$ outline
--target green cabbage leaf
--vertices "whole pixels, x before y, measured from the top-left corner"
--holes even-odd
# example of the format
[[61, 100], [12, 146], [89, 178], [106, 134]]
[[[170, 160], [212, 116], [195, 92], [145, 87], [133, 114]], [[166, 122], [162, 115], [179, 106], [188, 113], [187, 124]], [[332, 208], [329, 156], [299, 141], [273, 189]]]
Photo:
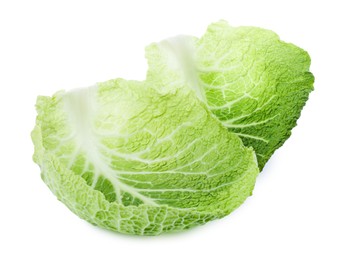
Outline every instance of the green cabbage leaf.
[[95, 86], [68, 92], [60, 91], [52, 97], [39, 97], [37, 101], [37, 123], [32, 135], [35, 146], [34, 160], [40, 165], [43, 179], [57, 197], [79, 216], [96, 225], [123, 233], [145, 235], [155, 235], [164, 232], [186, 229], [226, 215], [239, 206], [251, 194], [258, 171], [253, 149], [244, 147], [240, 139], [225, 128], [192, 93], [185, 93], [180, 88], [167, 92], [157, 91], [154, 86], [145, 83], [118, 79], [100, 83]]
[[148, 78], [160, 82], [162, 86], [169, 87], [165, 82], [180, 82], [180, 86], [187, 86], [194, 90], [196, 94], [228, 129], [240, 137], [246, 146], [253, 147], [256, 153], [260, 169], [262, 169], [275, 150], [281, 146], [287, 139], [296, 123], [313, 87], [314, 77], [309, 71], [310, 57], [305, 51], [292, 44], [281, 41], [277, 35], [271, 31], [254, 27], [231, 27], [224, 20], [210, 25], [207, 31], [200, 39], [190, 36], [180, 36], [152, 44], [145, 49], [149, 65]]

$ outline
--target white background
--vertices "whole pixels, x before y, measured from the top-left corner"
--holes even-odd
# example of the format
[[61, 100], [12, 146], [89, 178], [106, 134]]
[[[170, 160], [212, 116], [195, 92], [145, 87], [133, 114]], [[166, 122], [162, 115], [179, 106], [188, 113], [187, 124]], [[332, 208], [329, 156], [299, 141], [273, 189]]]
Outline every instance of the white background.
[[[0, 1], [0, 107], [1, 119], [0, 150], [1, 154], [0, 219], [0, 259], [235, 259], [346, 259], [346, 228], [345, 111], [346, 80], [345, 51], [345, 9], [340, 1], [217, 1], [148, 1], [45, 1]], [[250, 25], [273, 29], [284, 41], [292, 42], [308, 51], [312, 58], [311, 70], [316, 77], [315, 88], [290, 139], [275, 153], [259, 178], [252, 197], [230, 216], [184, 233], [154, 237], [135, 237], [116, 234], [92, 226], [77, 217], [56, 199], [40, 179], [39, 168], [32, 161], [33, 147], [29, 136], [35, 120], [34, 104], [37, 95], [50, 95], [58, 90], [87, 86], [96, 82], [118, 77], [130, 79], [143, 79], [146, 71], [144, 48], [148, 43], [179, 34], [202, 35], [208, 24], [223, 18], [234, 26]]]

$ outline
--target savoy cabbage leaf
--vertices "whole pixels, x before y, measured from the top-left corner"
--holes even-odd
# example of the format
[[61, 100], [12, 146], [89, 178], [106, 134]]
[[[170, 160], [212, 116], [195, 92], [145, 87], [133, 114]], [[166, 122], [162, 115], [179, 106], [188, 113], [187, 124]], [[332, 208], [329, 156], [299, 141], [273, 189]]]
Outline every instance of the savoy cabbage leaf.
[[184, 93], [180, 88], [170, 91], [157, 91], [154, 86], [145, 83], [118, 79], [105, 82], [89, 88], [57, 93], [52, 97], [39, 97], [37, 103], [37, 123], [32, 135], [36, 147], [34, 159], [41, 167], [43, 179], [56, 196], [78, 215], [96, 225], [124, 233], [154, 235], [162, 232], [185, 229], [226, 215], [236, 208], [251, 194], [258, 171], [254, 153], [252, 149], [244, 147], [240, 139], [235, 134], [229, 133], [197, 98], [191, 93]]
[[245, 145], [255, 149], [260, 169], [262, 169], [269, 158], [288, 138], [313, 87], [314, 77], [309, 71], [310, 57], [305, 51], [292, 44], [281, 41], [277, 35], [271, 31], [254, 27], [231, 27], [224, 20], [209, 26], [208, 30], [200, 39], [189, 36], [178, 36], [147, 47], [146, 54], [149, 64], [148, 79], [160, 82], [162, 86], [169, 87], [165, 82], [174, 82], [175, 87], [179, 81], [181, 86], [189, 86], [217, 117], [225, 127], [242, 138]]

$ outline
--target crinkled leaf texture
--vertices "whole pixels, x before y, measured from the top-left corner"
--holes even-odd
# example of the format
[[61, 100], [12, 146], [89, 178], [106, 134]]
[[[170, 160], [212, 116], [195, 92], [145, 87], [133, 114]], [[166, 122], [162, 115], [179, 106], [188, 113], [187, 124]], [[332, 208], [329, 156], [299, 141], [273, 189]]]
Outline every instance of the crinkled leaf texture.
[[161, 86], [172, 87], [168, 83], [173, 81], [175, 86], [179, 84], [194, 89], [196, 94], [228, 129], [242, 138], [245, 145], [253, 147], [256, 153], [260, 169], [262, 169], [269, 158], [288, 138], [313, 87], [314, 77], [309, 71], [310, 61], [309, 55], [303, 50], [294, 45], [281, 41], [274, 32], [254, 27], [231, 27], [224, 20], [209, 26], [204, 36], [199, 39], [189, 36], [181, 36], [165, 40], [157, 44], [153, 44], [147, 47], [146, 54], [149, 64], [148, 79], [158, 82]]
[[37, 120], [32, 136], [35, 147], [34, 161], [40, 165], [43, 179], [56, 196], [80, 217], [96, 225], [122, 233], [144, 235], [153, 235], [190, 228], [227, 215], [241, 204], [252, 192], [258, 173], [276, 149], [282, 145], [289, 136], [313, 87], [314, 76], [309, 72], [310, 58], [305, 51], [293, 45], [281, 41], [274, 32], [252, 27], [230, 27], [225, 21], [211, 24], [204, 36], [199, 39], [191, 36], [179, 36], [148, 46], [146, 51], [149, 67], [146, 80], [142, 82], [118, 79], [105, 82], [89, 88], [66, 92], [58, 92], [52, 97], [39, 97], [37, 101]]
[[258, 172], [257, 164], [253, 150], [244, 146], [241, 140], [236, 134], [230, 133], [195, 95], [184, 88], [163, 88], [148, 82], [127, 81], [118, 79], [98, 84], [89, 88], [57, 93], [52, 97], [39, 97], [37, 101], [37, 121], [31, 136], [35, 145], [34, 161], [40, 165], [43, 180], [58, 198], [75, 214], [95, 225], [122, 233], [142, 235], [155, 235], [165, 232], [187, 229], [227, 215], [241, 204], [252, 192]]

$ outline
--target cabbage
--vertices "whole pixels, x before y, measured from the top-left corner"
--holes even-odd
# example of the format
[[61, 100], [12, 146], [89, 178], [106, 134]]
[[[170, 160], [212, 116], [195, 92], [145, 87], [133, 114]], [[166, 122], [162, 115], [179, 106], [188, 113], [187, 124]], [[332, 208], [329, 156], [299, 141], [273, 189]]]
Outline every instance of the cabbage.
[[258, 173], [270, 156], [288, 137], [312, 88], [313, 76], [308, 71], [310, 61], [307, 53], [292, 45], [281, 42], [274, 33], [262, 29], [245, 27], [231, 28], [223, 21], [210, 26], [207, 32], [201, 39], [185, 36], [169, 39], [146, 47], [149, 68], [146, 81], [133, 81], [117, 79], [97, 84], [88, 88], [57, 92], [51, 97], [38, 97], [36, 106], [38, 114], [32, 136], [35, 148], [34, 161], [40, 166], [42, 179], [56, 196], [61, 201], [73, 212], [94, 225], [126, 234], [151, 235], [187, 229], [227, 215], [243, 203], [252, 193]]
[[182, 82], [181, 86], [187, 86], [195, 90], [196, 94], [218, 118], [226, 128], [240, 136], [246, 146], [253, 147], [256, 153], [260, 169], [262, 169], [270, 157], [288, 138], [299, 117], [300, 113], [308, 98], [309, 93], [313, 90], [314, 76], [309, 72], [310, 60], [308, 53], [292, 44], [281, 41], [277, 35], [271, 31], [253, 27], [230, 27], [224, 20], [209, 26], [204, 36], [199, 39], [191, 36], [182, 36], [169, 39], [147, 47], [147, 58], [149, 62], [148, 78], [167, 84], [160, 84], [167, 87], [173, 78]]

